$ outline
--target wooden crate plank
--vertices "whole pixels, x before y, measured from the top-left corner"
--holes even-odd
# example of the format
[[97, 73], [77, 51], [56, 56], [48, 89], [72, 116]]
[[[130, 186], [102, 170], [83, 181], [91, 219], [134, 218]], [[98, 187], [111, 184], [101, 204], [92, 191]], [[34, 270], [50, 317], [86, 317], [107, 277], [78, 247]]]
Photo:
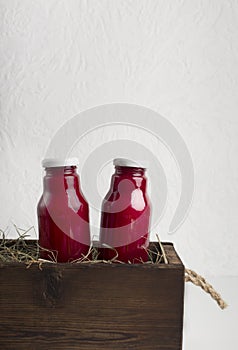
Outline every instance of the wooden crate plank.
[[0, 264], [0, 308], [1, 312], [0, 349], [48, 349], [75, 349], [90, 350], [109, 349], [177, 350], [181, 350], [183, 319], [184, 276], [184, 268], [173, 247], [165, 244], [166, 253], [169, 259], [169, 264], [152, 265], [88, 264], [44, 264], [42, 272], [36, 264], [28, 269], [22, 264], [16, 263]]

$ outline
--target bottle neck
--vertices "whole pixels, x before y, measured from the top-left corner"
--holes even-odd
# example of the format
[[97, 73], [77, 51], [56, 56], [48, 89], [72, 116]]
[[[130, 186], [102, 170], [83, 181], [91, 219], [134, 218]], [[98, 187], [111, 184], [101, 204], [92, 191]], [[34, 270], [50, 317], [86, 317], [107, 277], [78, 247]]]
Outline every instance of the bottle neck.
[[77, 174], [77, 167], [75, 166], [67, 166], [63, 167], [57, 167], [45, 168], [45, 172], [46, 172], [45, 176], [50, 177], [64, 177], [64, 176]]
[[45, 171], [46, 171], [43, 182], [44, 186], [44, 191], [46, 191], [56, 193], [59, 195], [63, 193], [65, 193], [66, 190], [70, 188], [79, 189], [79, 178], [77, 172], [77, 167], [75, 166], [67, 166], [63, 167], [58, 167], [46, 168]]
[[116, 166], [115, 169], [115, 175], [123, 175], [135, 177], [136, 176], [143, 177], [145, 173], [145, 169], [143, 168], [119, 166]]
[[[115, 172], [112, 177], [111, 180], [111, 188], [110, 192], [119, 191], [118, 185], [119, 187], [123, 182], [123, 187], [124, 189], [122, 190], [125, 194], [127, 191], [128, 195], [136, 188], [140, 188], [144, 193], [146, 190], [146, 184], [145, 169], [143, 168], [128, 167], [120, 166], [116, 166], [115, 168]], [[124, 180], [128, 180], [125, 183]]]

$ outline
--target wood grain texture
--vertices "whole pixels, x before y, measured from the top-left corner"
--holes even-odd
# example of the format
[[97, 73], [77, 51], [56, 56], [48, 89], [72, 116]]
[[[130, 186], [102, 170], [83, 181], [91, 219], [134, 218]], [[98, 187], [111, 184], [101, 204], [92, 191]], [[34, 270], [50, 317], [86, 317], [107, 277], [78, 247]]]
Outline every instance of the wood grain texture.
[[147, 350], [180, 350], [182, 341], [184, 285], [184, 267], [171, 244], [164, 244], [169, 261], [168, 265], [162, 264], [158, 265], [100, 264], [44, 264], [42, 271], [35, 265], [26, 270], [25, 264], [11, 263], [0, 265], [0, 305], [1, 315], [0, 338], [0, 349], [45, 350], [53, 349], [58, 350], [65, 349], [100, 350], [134, 349]]

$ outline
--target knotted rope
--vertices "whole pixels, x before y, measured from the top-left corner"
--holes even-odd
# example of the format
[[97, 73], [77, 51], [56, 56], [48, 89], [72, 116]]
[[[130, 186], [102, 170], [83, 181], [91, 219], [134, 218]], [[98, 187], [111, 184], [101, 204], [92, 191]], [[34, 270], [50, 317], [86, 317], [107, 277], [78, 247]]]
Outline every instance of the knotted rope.
[[217, 303], [221, 309], [225, 309], [228, 305], [227, 304], [222, 298], [219, 293], [217, 293], [213, 287], [200, 275], [198, 274], [194, 271], [189, 269], [185, 269], [185, 282], [191, 282], [195, 285], [200, 287], [207, 293], [211, 295], [211, 296]]

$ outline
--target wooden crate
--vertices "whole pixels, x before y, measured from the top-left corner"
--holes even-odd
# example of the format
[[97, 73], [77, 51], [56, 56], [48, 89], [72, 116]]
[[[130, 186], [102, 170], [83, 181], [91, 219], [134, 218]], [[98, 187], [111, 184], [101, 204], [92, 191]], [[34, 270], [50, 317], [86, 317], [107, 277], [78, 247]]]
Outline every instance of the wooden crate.
[[115, 350], [119, 349], [156, 350], [182, 350], [183, 311], [184, 297], [184, 266], [175, 251], [172, 243], [164, 243], [164, 248], [170, 264], [149, 265], [111, 264], [69, 264], [61, 263], [55, 264], [45, 263], [41, 272], [38, 265], [32, 265], [28, 270], [23, 263], [0, 263], [0, 349], [25, 350], [75, 349], [82, 350]]

